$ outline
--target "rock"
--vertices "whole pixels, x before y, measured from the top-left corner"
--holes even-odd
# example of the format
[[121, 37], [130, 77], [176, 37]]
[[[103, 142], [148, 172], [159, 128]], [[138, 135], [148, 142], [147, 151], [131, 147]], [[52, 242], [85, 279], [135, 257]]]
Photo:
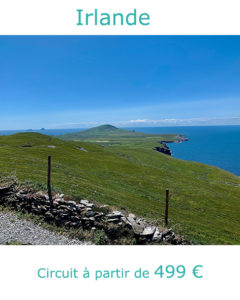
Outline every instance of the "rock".
[[112, 219], [108, 219], [108, 223], [113, 223], [117, 224], [121, 221], [120, 220], [119, 218], [110, 218]]
[[98, 213], [94, 216], [95, 218], [95, 219], [99, 221], [100, 220], [103, 218], [104, 214], [102, 213]]
[[12, 185], [8, 185], [6, 186], [0, 187], [0, 194], [2, 195], [10, 192], [13, 188], [14, 184], [10, 184]]
[[136, 223], [136, 219], [135, 219], [129, 215], [128, 214], [127, 221], [131, 224], [132, 224]]
[[67, 207], [67, 210], [73, 212], [77, 211], [76, 210], [76, 207], [72, 206]]
[[138, 218], [136, 221], [137, 224], [140, 225], [144, 226], [145, 228], [146, 224], [146, 220], [142, 218]]
[[87, 200], [80, 200], [80, 204], [82, 204], [86, 206], [88, 203], [89, 205], [89, 201]]
[[113, 211], [112, 213], [115, 215], [122, 216], [120, 217], [124, 216], [122, 212], [118, 211]]
[[76, 147], [76, 148], [84, 152], [88, 152], [85, 148], [77, 146]]
[[71, 221], [65, 221], [64, 224], [66, 227], [70, 227], [71, 223]]
[[144, 230], [144, 226], [136, 224], [137, 223], [132, 223], [134, 224], [131, 224], [133, 230], [136, 235], [140, 235], [143, 231]]
[[104, 209], [102, 208], [107, 208], [109, 206], [107, 205], [100, 205], [99, 208]]
[[[126, 220], [125, 225], [128, 229], [133, 229], [133, 227], [132, 222], [131, 224], [128, 220], [127, 222]], [[137, 223], [136, 225], [138, 226]]]
[[62, 205], [59, 205], [59, 209], [62, 210], [67, 211], [68, 210], [68, 206], [64, 205], [60, 204]]
[[128, 218], [133, 218], [131, 219], [136, 220], [136, 218], [135, 214], [130, 213], [128, 216]]
[[76, 207], [77, 210], [81, 210], [85, 208], [85, 205], [81, 204], [77, 204]]
[[8, 204], [13, 206], [18, 203], [18, 199], [14, 198], [10, 198], [9, 200], [8, 198]]
[[[36, 193], [35, 192], [35, 197], [38, 198], [44, 198], [42, 199], [46, 198], [47, 194], [41, 191], [40, 191]], [[26, 194], [26, 193], [25, 192], [25, 194]]]
[[87, 203], [89, 204], [86, 204], [86, 205], [87, 208], [91, 208], [95, 205], [91, 203]]
[[174, 233], [172, 233], [166, 236], [164, 237], [166, 238], [164, 238], [166, 242], [172, 243], [172, 242], [175, 238], [175, 237]]
[[153, 236], [156, 230], [156, 227], [154, 226], [149, 226], [145, 228], [144, 227], [143, 233], [142, 231], [141, 236], [146, 237], [148, 237]]
[[97, 213], [98, 212], [89, 211], [86, 213], [86, 217], [92, 217], [96, 215]]
[[172, 232], [173, 234], [172, 229], [169, 229], [167, 230], [163, 232], [162, 231], [162, 236], [163, 238], [167, 236], [168, 235], [172, 234]]
[[81, 218], [81, 222], [82, 221], [85, 223], [89, 222], [89, 218], [85, 217]]
[[71, 206], [76, 206], [76, 202], [74, 201], [66, 201], [67, 204]]
[[110, 219], [118, 218], [119, 219], [124, 216], [121, 212], [117, 211], [114, 211], [106, 216]]
[[163, 146], [159, 147], [156, 147], [153, 149], [157, 151], [171, 156], [172, 154], [170, 149], [166, 144], [167, 141], [162, 141], [158, 142]]
[[[41, 199], [40, 202], [41, 205], [45, 206], [45, 207], [50, 205], [49, 201], [45, 200], [46, 199]], [[54, 206], [56, 206], [56, 203], [53, 203]], [[57, 203], [57, 205], [58, 205], [58, 204]]]
[[18, 199], [22, 201], [27, 200], [29, 199], [28, 195], [20, 193], [19, 191], [16, 195], [17, 199]]
[[121, 217], [121, 220], [126, 223], [127, 222], [127, 218], [125, 217]]
[[66, 200], [65, 202], [64, 200], [60, 198], [61, 199], [58, 198], [54, 200], [56, 201], [53, 201], [60, 205], [65, 205], [66, 204]]
[[[28, 190], [26, 189], [22, 189], [18, 192], [21, 194], [27, 194], [28, 192]], [[41, 193], [43, 192], [39, 192], [36, 194]]]
[[44, 216], [46, 220], [50, 221], [54, 220], [54, 216], [49, 212], [46, 212]]
[[67, 220], [68, 220], [69, 216], [69, 214], [64, 212], [62, 212], [58, 214], [57, 218], [60, 220], [64, 219]]
[[153, 236], [153, 240], [152, 238], [153, 241], [158, 241], [162, 240], [162, 233], [158, 231], [160, 230], [159, 229], [157, 227]]
[[81, 222], [79, 221], [75, 221], [77, 222], [71, 222], [71, 226], [77, 228], [75, 227], [80, 227], [81, 226]]
[[71, 216], [70, 219], [72, 222], [77, 222], [81, 220], [82, 219], [78, 216]]
[[171, 244], [176, 245], [178, 244], [178, 239], [174, 237], [171, 242]]

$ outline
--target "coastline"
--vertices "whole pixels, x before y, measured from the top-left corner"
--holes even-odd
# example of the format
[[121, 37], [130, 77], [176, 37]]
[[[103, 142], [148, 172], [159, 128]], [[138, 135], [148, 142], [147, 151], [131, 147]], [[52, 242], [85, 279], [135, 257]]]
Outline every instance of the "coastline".
[[184, 135], [178, 135], [175, 140], [171, 141], [163, 140], [159, 141], [159, 144], [161, 144], [161, 146], [158, 146], [153, 149], [159, 152], [167, 155], [172, 156], [172, 153], [170, 147], [166, 144], [171, 143], [181, 143], [187, 141], [188, 141], [188, 137], [187, 139]]

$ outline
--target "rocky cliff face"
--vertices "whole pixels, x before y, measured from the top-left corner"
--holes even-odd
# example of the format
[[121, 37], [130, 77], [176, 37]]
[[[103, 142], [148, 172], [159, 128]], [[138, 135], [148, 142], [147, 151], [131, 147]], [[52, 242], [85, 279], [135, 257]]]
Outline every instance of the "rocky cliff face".
[[161, 146], [156, 147], [153, 149], [164, 154], [169, 155], [171, 156], [172, 154], [170, 149], [167, 145], [167, 143], [180, 143], [184, 141], [188, 141], [188, 138], [187, 138], [182, 135], [178, 135], [174, 141], [168, 141], [162, 140], [164, 141], [159, 141], [159, 144], [161, 144]]
[[172, 154], [170, 149], [166, 144], [166, 143], [162, 141], [158, 142], [162, 145], [160, 146], [156, 147], [153, 149], [164, 154], [169, 155], [171, 156]]

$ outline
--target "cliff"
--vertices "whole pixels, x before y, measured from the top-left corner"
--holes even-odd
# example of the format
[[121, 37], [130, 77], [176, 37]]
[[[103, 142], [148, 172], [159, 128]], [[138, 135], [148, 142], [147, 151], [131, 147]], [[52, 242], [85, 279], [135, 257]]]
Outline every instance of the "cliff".
[[158, 142], [162, 145], [157, 147], [156, 147], [153, 149], [164, 154], [169, 155], [171, 156], [172, 154], [170, 149], [167, 145], [167, 143], [180, 143], [184, 141], [188, 141], [188, 138], [187, 138], [182, 135], [178, 135], [174, 141], [170, 141], [164, 140], [165, 141], [160, 141]]
[[172, 154], [170, 149], [166, 144], [165, 142], [161, 141], [159, 142], [162, 146], [155, 147], [154, 150], [155, 150], [164, 154], [169, 155], [171, 156]]

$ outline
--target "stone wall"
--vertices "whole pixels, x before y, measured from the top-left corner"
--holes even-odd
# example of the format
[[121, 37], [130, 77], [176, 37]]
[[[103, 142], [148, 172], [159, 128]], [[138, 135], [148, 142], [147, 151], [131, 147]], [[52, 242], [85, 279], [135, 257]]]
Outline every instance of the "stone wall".
[[66, 201], [63, 194], [56, 194], [53, 198], [53, 205], [51, 208], [47, 194], [41, 191], [36, 192], [26, 187], [18, 188], [16, 184], [11, 184], [0, 187], [0, 204], [20, 211], [24, 213], [31, 213], [43, 217], [46, 222], [53, 223], [58, 226], [63, 226], [67, 228], [82, 228], [85, 230], [102, 230], [111, 238], [113, 231], [113, 227], [119, 234], [126, 235], [132, 235], [136, 240], [138, 244], [143, 244], [155, 242], [170, 244], [184, 244], [188, 243], [181, 237], [177, 237], [171, 229], [164, 229], [156, 225], [147, 223], [145, 219], [138, 217], [133, 214], [129, 214], [124, 211], [116, 211], [112, 210], [106, 205], [102, 205], [91, 202], [86, 199], [81, 199], [78, 203], [74, 201]]

